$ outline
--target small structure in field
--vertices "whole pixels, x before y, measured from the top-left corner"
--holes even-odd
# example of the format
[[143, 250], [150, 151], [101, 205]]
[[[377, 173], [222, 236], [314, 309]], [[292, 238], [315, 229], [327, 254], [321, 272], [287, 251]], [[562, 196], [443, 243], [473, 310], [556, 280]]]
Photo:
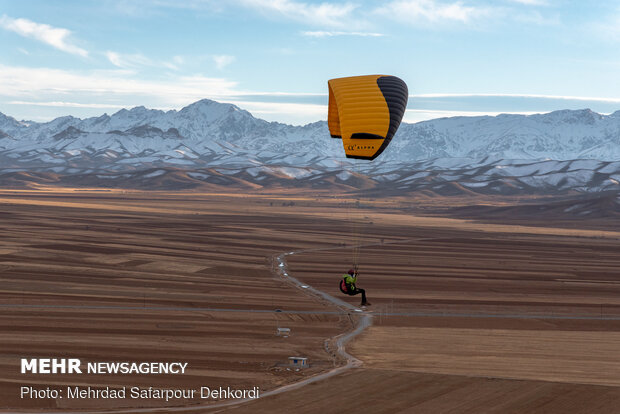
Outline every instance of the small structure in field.
[[290, 328], [282, 328], [278, 327], [277, 330], [276, 334], [277, 336], [286, 337], [290, 336]]
[[305, 368], [309, 367], [308, 360], [308, 358], [304, 357], [289, 357], [289, 364], [291, 367], [298, 368]]

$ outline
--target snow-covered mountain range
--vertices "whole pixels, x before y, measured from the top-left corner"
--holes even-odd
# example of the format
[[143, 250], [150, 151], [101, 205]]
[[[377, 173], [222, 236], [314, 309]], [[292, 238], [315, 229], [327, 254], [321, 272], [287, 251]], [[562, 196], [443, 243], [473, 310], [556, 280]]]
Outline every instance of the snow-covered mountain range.
[[412, 124], [403, 123], [387, 150], [373, 162], [346, 160], [341, 141], [329, 138], [326, 122], [295, 126], [261, 120], [234, 105], [202, 100], [177, 111], [161, 111], [139, 107], [93, 118], [82, 119], [66, 116], [44, 123], [22, 121], [0, 114], [0, 186], [15, 186], [28, 182], [45, 182], [71, 185], [182, 189], [211, 185], [237, 185], [256, 188], [274, 186], [306, 186], [314, 188], [337, 186], [344, 188], [375, 187], [393, 193], [422, 190], [448, 194], [465, 192], [514, 193], [620, 190], [620, 111], [605, 116], [586, 110], [565, 110], [531, 116], [513, 115], [444, 118]]

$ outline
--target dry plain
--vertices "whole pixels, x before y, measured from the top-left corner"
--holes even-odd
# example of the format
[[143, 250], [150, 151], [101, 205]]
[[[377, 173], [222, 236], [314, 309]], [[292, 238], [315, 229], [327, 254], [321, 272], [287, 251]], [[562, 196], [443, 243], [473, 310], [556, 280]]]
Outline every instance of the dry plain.
[[[299, 389], [236, 406], [194, 410], [214, 412], [473, 412], [611, 412], [620, 405], [620, 284], [618, 277], [620, 233], [617, 221], [570, 222], [546, 219], [483, 223], [479, 221], [414, 215], [402, 209], [403, 200], [369, 200], [359, 208], [351, 208], [354, 199], [336, 198], [328, 194], [215, 194], [109, 191], [3, 191], [0, 195], [0, 409], [7, 411], [40, 411], [163, 407], [164, 401], [20, 400], [20, 385], [53, 385], [197, 387], [220, 385], [271, 390], [343, 364], [325, 351], [324, 340], [352, 329], [356, 319], [328, 303], [309, 296], [274, 275], [272, 257], [283, 252], [300, 251], [287, 259], [291, 275], [336, 297], [338, 276], [350, 266], [354, 253], [352, 242], [366, 246], [360, 249], [360, 286], [368, 290], [374, 325], [348, 345], [348, 351], [364, 362], [363, 366]], [[190, 365], [186, 376], [26, 376], [19, 374], [19, 357], [79, 357], [91, 361], [185, 361]], [[295, 372], [280, 366], [292, 355], [309, 356], [311, 369]], [[290, 327], [293, 333], [288, 339], [275, 336], [276, 326]], [[169, 403], [170, 407], [206, 404], [196, 399]], [[353, 304], [359, 298], [343, 298]]]

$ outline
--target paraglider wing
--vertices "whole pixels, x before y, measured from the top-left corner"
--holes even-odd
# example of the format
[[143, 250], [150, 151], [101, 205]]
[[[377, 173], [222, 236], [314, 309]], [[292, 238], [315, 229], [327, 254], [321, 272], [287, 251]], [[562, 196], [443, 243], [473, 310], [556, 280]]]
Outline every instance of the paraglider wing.
[[332, 79], [328, 81], [329, 95], [328, 124], [331, 136], [342, 139], [346, 157], [372, 160], [382, 153], [389, 144], [400, 124], [406, 108], [408, 97], [408, 90], [405, 82], [395, 76], [379, 75], [367, 75]]

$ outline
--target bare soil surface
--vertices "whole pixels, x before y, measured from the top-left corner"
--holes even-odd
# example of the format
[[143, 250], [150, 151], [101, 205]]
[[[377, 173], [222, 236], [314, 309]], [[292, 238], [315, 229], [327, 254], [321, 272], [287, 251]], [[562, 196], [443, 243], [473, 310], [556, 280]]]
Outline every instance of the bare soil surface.
[[[191, 388], [225, 386], [271, 390], [343, 364], [323, 347], [326, 339], [352, 329], [354, 320], [327, 302], [309, 296], [273, 275], [271, 257], [282, 252], [301, 251], [286, 258], [291, 275], [319, 290], [358, 305], [360, 298], [342, 296], [336, 287], [340, 276], [359, 257], [361, 275], [357, 284], [367, 290], [375, 323], [346, 349], [365, 364], [361, 367], [289, 392], [237, 406], [210, 409], [229, 412], [459, 412], [584, 412], [611, 412], [620, 405], [620, 360], [615, 351], [620, 347], [620, 232], [615, 221], [555, 222], [550, 218], [492, 220], [413, 216], [406, 206], [407, 200], [366, 200], [358, 209], [354, 200], [323, 193], [211, 194], [105, 191], [2, 191], [0, 195], [0, 407], [5, 410], [73, 410], [167, 406], [160, 400], [20, 400], [19, 386], [127, 386]], [[190, 364], [186, 376], [20, 375], [19, 359], [35, 357], [76, 357], [88, 361], [181, 361]], [[289, 356], [308, 356], [312, 366], [296, 372], [283, 366]], [[168, 402], [169, 407], [206, 403], [201, 399]], [[276, 337], [276, 327], [291, 327], [290, 338]]]
[[[253, 207], [232, 197], [225, 198], [135, 195], [109, 194], [82, 195], [56, 193], [20, 195], [2, 199], [0, 214], [0, 271], [3, 279], [0, 288], [0, 408], [99, 408], [159, 406], [205, 402], [201, 400], [165, 402], [153, 400], [81, 400], [19, 399], [19, 386], [64, 387], [68, 385], [166, 387], [232, 386], [239, 389], [257, 387], [268, 390], [332, 368], [338, 362], [324, 350], [324, 340], [352, 328], [351, 320], [325, 304], [306, 297], [272, 275], [270, 256], [289, 249], [322, 247], [337, 239], [330, 230], [315, 232], [316, 220], [285, 214], [252, 213]], [[188, 373], [173, 377], [162, 375], [21, 375], [20, 358], [80, 358], [85, 361], [188, 362]], [[282, 366], [291, 355], [308, 357], [312, 368], [297, 372]], [[290, 327], [292, 334], [287, 339], [275, 335], [277, 327]]]
[[381, 414], [412, 413], [433, 414], [437, 413], [454, 414], [504, 413], [519, 414], [546, 414], [550, 413], [605, 414], [617, 412], [620, 401], [620, 388], [616, 387], [571, 384], [556, 382], [528, 381], [412, 372], [408, 371], [360, 368], [329, 379], [295, 393], [281, 394], [260, 399], [254, 402], [236, 407], [217, 409], [208, 412], [239, 413], [283, 413], [292, 412], [306, 414], [322, 413], [327, 414], [368, 412]]

